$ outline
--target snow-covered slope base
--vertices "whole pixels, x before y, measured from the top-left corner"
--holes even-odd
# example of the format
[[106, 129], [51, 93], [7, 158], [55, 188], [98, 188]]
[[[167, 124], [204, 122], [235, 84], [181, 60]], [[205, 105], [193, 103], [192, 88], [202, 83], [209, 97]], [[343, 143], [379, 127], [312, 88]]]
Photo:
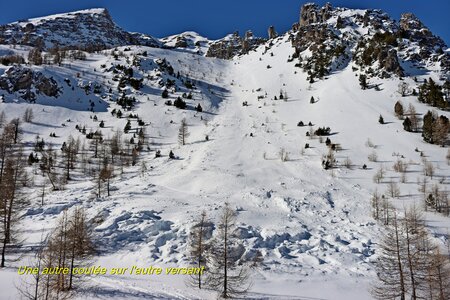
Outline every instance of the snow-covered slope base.
[[[398, 182], [401, 196], [393, 200], [399, 209], [414, 203], [422, 205], [416, 182], [423, 177], [421, 151], [436, 168], [435, 181], [445, 188], [449, 183], [450, 168], [446, 161], [447, 149], [424, 143], [419, 133], [407, 133], [393, 111], [395, 102], [401, 99], [405, 107], [412, 102], [420, 115], [430, 109], [412, 96], [401, 98], [397, 91], [399, 78], [371, 79], [371, 85], [379, 84], [380, 89], [361, 90], [353, 63], [322, 80], [309, 85], [306, 73], [287, 61], [293, 51], [287, 35], [271, 41], [246, 55], [227, 61], [205, 57], [181, 51], [139, 47], [131, 47], [89, 55], [86, 60], [64, 61], [61, 66], [42, 66], [34, 69], [56, 80], [63, 96], [55, 98], [39, 95], [33, 105], [21, 99], [18, 93], [4, 94], [0, 110], [6, 112], [8, 120], [23, 115], [26, 108], [32, 107], [35, 117], [32, 123], [23, 123], [23, 140], [28, 146], [26, 153], [31, 152], [37, 135], [59, 148], [69, 135], [86, 139], [74, 126], [84, 127], [89, 131], [101, 130], [106, 139], [118, 131], [123, 132], [129, 112], [124, 110], [124, 118], [113, 117], [111, 111], [120, 108], [113, 100], [119, 98], [113, 65], [132, 67], [135, 78], [143, 79], [143, 87], [138, 91], [128, 88], [124, 91], [137, 99], [132, 112], [145, 121], [150, 149], [141, 151], [137, 165], [116, 169], [111, 184], [111, 195], [98, 197], [94, 178], [77, 167], [64, 190], [51, 192], [49, 187], [42, 206], [40, 190], [26, 190], [31, 205], [23, 212], [20, 225], [24, 242], [24, 256], [16, 261], [8, 261], [9, 267], [0, 271], [1, 299], [17, 299], [16, 286], [20, 286], [24, 278], [17, 275], [17, 267], [31, 262], [30, 251], [55, 224], [62, 211], [77, 206], [85, 207], [90, 218], [96, 220], [94, 236], [98, 253], [91, 263], [111, 268], [136, 266], [187, 266], [188, 240], [191, 227], [203, 209], [214, 223], [226, 201], [237, 212], [240, 240], [248, 257], [257, 249], [263, 254], [263, 264], [252, 272], [252, 286], [247, 296], [251, 299], [371, 299], [369, 290], [376, 277], [373, 267], [381, 230], [372, 216], [370, 195], [375, 188], [384, 194], [390, 181]], [[184, 276], [122, 277], [108, 275], [91, 278], [76, 298], [84, 299], [216, 299], [217, 293], [188, 287]], [[163, 104], [161, 80], [173, 77], [159, 67], [164, 58], [175, 70], [196, 83], [192, 99], [186, 100], [189, 108], [184, 110]], [[307, 137], [306, 132], [321, 127], [331, 127], [331, 142], [341, 146], [336, 153], [337, 167], [325, 171], [322, 162], [329, 149], [321, 139]], [[429, 211], [426, 215], [436, 241], [443, 247], [448, 240], [449, 219]], [[403, 184], [392, 166], [401, 155], [410, 165]], [[179, 146], [177, 139], [178, 128], [184, 117], [190, 133], [185, 146]], [[381, 184], [375, 184], [372, 178], [381, 166], [387, 171]], [[40, 172], [28, 167], [37, 186], [43, 182]], [[131, 130], [122, 136], [129, 141], [138, 126], [133, 119]], [[172, 100], [190, 89], [182, 87], [168, 96]], [[439, 80], [437, 71], [417, 76], [419, 81], [430, 76]], [[101, 91], [87, 93], [85, 87], [101, 85]], [[367, 158], [375, 151], [378, 157], [375, 163]], [[28, 51], [3, 46], [2, 51]], [[140, 64], [133, 66], [134, 56], [140, 56]], [[384, 117], [385, 125], [377, 123], [380, 113]], [[167, 158], [171, 149], [179, 159]], [[162, 158], [155, 158], [155, 150], [161, 150]], [[203, 112], [194, 111], [197, 104], [201, 104]], [[412, 78], [404, 78], [412, 86], [416, 85]], [[281, 92], [284, 100], [274, 100]], [[0, 75], [8, 68], [0, 66]], [[296, 126], [302, 120], [306, 126]], [[273, 56], [264, 48], [269, 46]], [[449, 112], [439, 112], [449, 117]]]

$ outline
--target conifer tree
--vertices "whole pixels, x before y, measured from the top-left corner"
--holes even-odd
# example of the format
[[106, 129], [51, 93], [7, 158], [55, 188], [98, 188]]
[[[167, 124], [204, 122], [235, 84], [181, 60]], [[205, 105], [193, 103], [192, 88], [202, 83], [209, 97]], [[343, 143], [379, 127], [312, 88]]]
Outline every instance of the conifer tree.
[[399, 101], [397, 101], [394, 107], [394, 109], [395, 113], [398, 118], [402, 118], [404, 114], [404, 111], [402, 103]]
[[359, 77], [359, 81], [361, 88], [362, 89], [364, 90], [368, 88], [367, 80], [367, 76], [364, 74], [360, 74]]
[[[207, 264], [207, 255], [209, 248], [208, 238], [210, 238], [210, 234], [208, 230], [210, 224], [207, 219], [206, 213], [207, 212], [203, 211], [200, 216], [199, 220], [194, 225], [191, 230], [190, 239], [190, 258], [197, 268], [206, 268]], [[203, 287], [202, 274], [199, 273], [198, 275], [194, 275], [191, 277], [192, 283], [196, 285], [200, 289]]]
[[207, 283], [208, 287], [219, 292], [221, 298], [235, 298], [237, 295], [245, 293], [249, 287], [249, 269], [244, 265], [239, 265], [239, 253], [238, 248], [239, 240], [236, 229], [236, 215], [226, 202], [222, 212], [219, 222], [217, 226], [218, 231], [215, 238], [211, 244], [209, 255], [210, 267], [207, 274]]
[[409, 117], [406, 117], [403, 123], [403, 127], [405, 131], [411, 132], [412, 131], [412, 127], [411, 120], [410, 121]]
[[180, 124], [178, 135], [178, 141], [180, 145], [185, 145], [187, 137], [189, 137], [188, 126], [185, 119], [182, 119], [181, 123]]
[[429, 143], [434, 143], [433, 138], [433, 125], [435, 121], [435, 117], [433, 113], [430, 111], [428, 111], [425, 115], [423, 119], [422, 136], [424, 140], [425, 141]]

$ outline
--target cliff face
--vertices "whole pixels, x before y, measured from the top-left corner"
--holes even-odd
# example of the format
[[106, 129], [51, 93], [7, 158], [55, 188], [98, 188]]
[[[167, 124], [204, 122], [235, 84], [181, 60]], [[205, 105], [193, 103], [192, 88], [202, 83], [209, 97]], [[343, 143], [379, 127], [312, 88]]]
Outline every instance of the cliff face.
[[398, 23], [392, 19], [385, 13], [379, 10], [362, 10], [342, 8], [334, 8], [328, 3], [322, 7], [312, 3], [306, 3], [300, 10], [299, 22], [293, 25], [291, 33], [292, 44], [295, 49], [294, 58], [300, 57], [299, 65], [309, 72], [312, 78], [321, 78], [335, 70], [341, 68], [352, 61], [372, 75], [387, 77], [394, 75], [401, 76], [405, 75], [401, 62], [408, 62], [425, 65], [438, 61], [447, 77], [450, 70], [449, 61], [449, 54], [442, 51], [447, 47], [442, 39], [433, 35], [416, 16], [409, 13], [403, 14], [401, 19]]
[[111, 17], [106, 9], [90, 9], [86, 10], [21, 21], [0, 26], [0, 43], [26, 45], [47, 49], [57, 46], [61, 48], [78, 49], [100, 49], [128, 45], [137, 45], [158, 46], [158, 41], [149, 36], [141, 34], [135, 34], [127, 32], [115, 24]]
[[319, 6], [313, 3], [308, 3], [304, 5], [303, 5], [300, 12], [300, 16], [299, 23], [300, 27], [301, 27], [312, 24], [312, 23], [325, 22], [331, 17], [331, 13], [332, 7], [330, 3], [327, 3], [324, 7], [320, 8], [319, 7]]
[[42, 72], [37, 72], [30, 68], [19, 66], [13, 66], [7, 70], [3, 76], [0, 76], [0, 89], [4, 90], [10, 93], [18, 92], [23, 99], [30, 101], [36, 100], [37, 94], [42, 94], [51, 97], [57, 97], [60, 91], [57, 82], [53, 78], [45, 76]]
[[238, 33], [236, 32], [225, 37], [225, 38], [212, 42], [211, 43], [208, 50], [206, 54], [207, 57], [213, 57], [225, 59], [230, 59], [237, 55], [242, 55], [248, 53], [249, 51], [262, 44], [266, 41], [265, 39], [254, 37], [251, 31], [247, 31], [244, 37], [240, 37]]

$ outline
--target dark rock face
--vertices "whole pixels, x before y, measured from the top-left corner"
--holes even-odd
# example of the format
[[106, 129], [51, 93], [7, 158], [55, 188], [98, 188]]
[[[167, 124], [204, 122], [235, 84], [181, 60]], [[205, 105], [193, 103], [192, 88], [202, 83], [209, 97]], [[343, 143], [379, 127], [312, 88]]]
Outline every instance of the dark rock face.
[[303, 5], [300, 12], [299, 27], [301, 27], [316, 23], [324, 22], [329, 19], [331, 15], [330, 13], [332, 9], [331, 3], [327, 3], [324, 7], [320, 8], [319, 7], [319, 6], [313, 3], [309, 3], [304, 5]]
[[18, 22], [0, 26], [0, 39], [3, 43], [27, 45], [47, 49], [57, 46], [61, 48], [93, 50], [128, 45], [135, 45], [158, 46], [158, 42], [151, 37], [142, 34], [128, 33], [116, 25], [106, 9], [93, 9], [88, 10], [53, 16], [22, 22]]
[[179, 36], [178, 38], [177, 36], [177, 39], [175, 43], [175, 48], [187, 48], [188, 46], [188, 44], [186, 38], [182, 37], [183, 36]]
[[401, 16], [399, 24], [400, 27], [399, 34], [402, 38], [408, 39], [410, 43], [416, 43], [420, 48], [418, 53], [411, 51], [407, 51], [404, 59], [419, 62], [423, 60], [441, 61], [439, 62], [444, 71], [450, 72], [449, 55], [448, 53], [443, 53], [443, 49], [447, 47], [445, 43], [441, 38], [434, 35], [432, 33], [416, 16], [411, 13], [406, 13]]
[[12, 91], [17, 91], [25, 89], [30, 89], [33, 83], [33, 71], [30, 69], [26, 69], [16, 68], [14, 67], [9, 69], [6, 73], [13, 87]]
[[277, 34], [275, 30], [274, 26], [270, 26], [268, 29], [268, 38], [271, 39], [276, 38], [277, 36]]
[[0, 89], [5, 90], [10, 93], [19, 92], [24, 100], [34, 100], [36, 97], [35, 92], [43, 94], [50, 97], [57, 97], [60, 91], [57, 82], [53, 78], [49, 78], [40, 72], [34, 72], [32, 69], [19, 66], [13, 66], [8, 69], [3, 76], [0, 77]]
[[318, 24], [316, 25], [309, 25], [300, 27], [293, 41], [293, 46], [301, 52], [312, 46], [314, 51], [316, 49], [326, 41], [329, 40], [337, 39], [337, 37], [329, 27], [325, 25]]
[[207, 57], [214, 57], [224, 59], [230, 59], [237, 55], [246, 54], [251, 50], [262, 44], [266, 41], [265, 39], [253, 37], [252, 32], [248, 30], [244, 38], [241, 38], [237, 32], [211, 44], [206, 54]]
[[[415, 16], [409, 13], [403, 14], [400, 21], [396, 22], [381, 10], [371, 9], [363, 11], [344, 8], [334, 8], [328, 3], [322, 7], [312, 3], [307, 3], [301, 7], [299, 21], [292, 26], [291, 41], [295, 51], [291, 58], [300, 60], [297, 64], [316, 77], [328, 72], [338, 64], [343, 65], [347, 62], [353, 60], [371, 75], [386, 77], [393, 75], [401, 76], [405, 75], [401, 65], [404, 61], [411, 61], [414, 65], [439, 64], [447, 77], [450, 72], [450, 53], [443, 51], [447, 47], [441, 38], [434, 36], [428, 28]], [[310, 50], [305, 54], [306, 60], [302, 58], [304, 50]], [[364, 28], [365, 34], [355, 28]]]
[[402, 36], [412, 41], [418, 42], [424, 46], [435, 47], [439, 47], [443, 48], [447, 46], [441, 38], [434, 36], [431, 32], [416, 16], [411, 13], [402, 14], [399, 24], [400, 26]]
[[373, 62], [378, 62], [378, 68], [374, 68], [374, 73], [384, 77], [389, 77], [393, 74], [400, 76], [404, 76], [404, 72], [399, 62], [398, 53], [396, 49], [398, 45], [394, 34], [387, 32], [380, 34], [376, 34], [367, 40], [363, 39], [360, 40], [357, 47], [354, 59], [357, 64], [364, 68], [372, 67]]
[[47, 96], [52, 97], [57, 97], [59, 90], [58, 86], [56, 82], [53, 78], [49, 78], [45, 77], [42, 73], [37, 73], [35, 76], [35, 81], [34, 79], [36, 89]]
[[394, 49], [390, 49], [388, 50], [384, 49], [379, 53], [378, 57], [378, 61], [380, 65], [384, 70], [384, 71], [389, 73], [393, 73], [399, 76], [403, 76], [404, 75], [403, 70], [400, 65], [397, 54], [397, 51]]

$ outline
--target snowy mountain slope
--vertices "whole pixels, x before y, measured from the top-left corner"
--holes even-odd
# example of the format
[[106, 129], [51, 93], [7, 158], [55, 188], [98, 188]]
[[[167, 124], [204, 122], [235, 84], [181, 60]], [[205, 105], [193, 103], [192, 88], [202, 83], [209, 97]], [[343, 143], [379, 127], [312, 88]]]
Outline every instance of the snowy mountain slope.
[[84, 49], [103, 49], [117, 46], [134, 45], [158, 46], [159, 42], [155, 39], [147, 35], [134, 33], [128, 33], [116, 25], [106, 9], [100, 8], [96, 8], [68, 13], [60, 14], [20, 21], [0, 26], [0, 43], [27, 45], [41, 47], [47, 49], [55, 47], [74, 49], [80, 46]]
[[191, 31], [187, 31], [180, 34], [173, 35], [168, 37], [161, 38], [160, 41], [164, 47], [171, 48], [175, 48], [194, 53], [202, 55], [206, 54], [209, 47], [210, 42], [207, 38], [202, 36], [195, 32]]
[[[214, 221], [226, 201], [237, 211], [243, 255], [251, 257], [256, 249], [263, 254], [264, 262], [252, 275], [253, 284], [249, 299], [371, 299], [369, 288], [376, 278], [373, 266], [382, 229], [371, 216], [370, 195], [375, 189], [384, 194], [390, 181], [398, 183], [402, 196], [392, 200], [400, 210], [413, 203], [423, 206], [422, 195], [417, 192], [417, 180], [423, 177], [421, 152], [437, 168], [433, 182], [448, 189], [450, 168], [446, 161], [447, 148], [424, 143], [419, 133], [405, 132], [393, 109], [395, 102], [400, 99], [405, 106], [411, 102], [421, 116], [432, 108], [419, 102], [415, 96], [401, 97], [397, 91], [400, 80], [395, 74], [389, 78], [370, 77], [369, 81], [380, 88], [361, 90], [358, 79], [359, 67], [353, 60], [312, 84], [308, 83], [309, 74], [288, 61], [294, 52], [290, 32], [257, 47], [249, 53], [230, 60], [209, 58], [182, 51], [135, 46], [118, 48], [88, 55], [86, 60], [64, 61], [61, 66], [47, 65], [31, 68], [55, 79], [62, 90], [60, 96], [51, 98], [38, 94], [34, 105], [20, 98], [20, 92], [4, 93], [0, 111], [6, 112], [8, 118], [21, 117], [26, 108], [31, 107], [36, 115], [33, 122], [23, 124], [26, 153], [31, 152], [38, 134], [59, 149], [69, 135], [88, 141], [74, 126], [86, 127], [87, 132], [101, 130], [106, 140], [117, 131], [123, 132], [129, 113], [137, 114], [144, 121], [150, 149], [142, 150], [137, 165], [116, 168], [110, 197], [96, 195], [95, 176], [77, 167], [63, 191], [48, 192], [42, 207], [40, 190], [28, 188], [27, 195], [33, 202], [23, 213], [22, 227], [26, 248], [35, 246], [44, 231], [51, 229], [64, 209], [82, 205], [95, 222], [94, 232], [99, 252], [93, 263], [113, 267], [131, 265], [187, 266], [188, 237], [192, 225], [203, 209]], [[133, 299], [144, 298], [167, 299], [215, 299], [216, 294], [209, 291], [199, 291], [186, 286], [183, 277], [143, 278], [106, 276], [93, 278], [84, 292], [77, 296], [81, 299]], [[336, 152], [337, 168], [324, 170], [321, 163], [329, 150], [320, 139], [307, 137], [311, 126], [297, 127], [299, 121], [312, 124], [312, 128], [331, 127], [331, 142], [341, 145], [342, 150]], [[443, 249], [448, 242], [449, 218], [430, 211], [426, 213], [430, 231]], [[438, 65], [424, 65], [426, 72], [412, 65], [403, 80], [413, 87], [418, 85], [408, 74], [413, 74], [419, 83], [430, 76], [437, 81], [445, 74]], [[31, 259], [31, 254], [0, 273], [2, 290], [12, 291], [6, 296], [14, 300], [17, 295], [13, 287], [21, 282], [13, 267]], [[130, 67], [135, 79], [144, 79], [139, 91], [128, 85], [119, 89], [120, 81]], [[403, 184], [392, 166], [401, 155], [410, 166]], [[180, 146], [177, 141], [178, 128], [182, 118], [186, 119], [190, 134], [186, 145]], [[192, 99], [184, 98], [189, 109], [183, 110], [163, 104], [191, 91]], [[123, 93], [137, 99], [130, 112], [116, 103]], [[385, 179], [379, 184], [373, 183], [373, 176], [382, 165], [386, 171]], [[99, 93], [86, 94], [85, 87], [90, 83], [103, 85]], [[131, 139], [139, 127], [133, 118], [132, 129], [122, 135], [125, 140]], [[44, 181], [34, 167], [29, 167], [37, 187]], [[341, 9], [339, 15], [343, 18], [366, 13]], [[27, 53], [27, 48], [1, 47], [4, 52]], [[123, 109], [125, 117], [118, 118], [111, 114], [113, 109]], [[193, 81], [197, 89], [189, 89], [182, 82]], [[370, 162], [368, 156], [376, 151], [378, 162]], [[305, 58], [313, 51], [305, 48], [300, 55]], [[165, 88], [169, 90], [168, 100], [160, 97]], [[10, 67], [1, 65], [0, 74], [5, 75]], [[171, 149], [179, 159], [167, 159]], [[344, 167], [346, 158], [351, 160], [352, 169]], [[379, 114], [384, 117], [386, 124], [378, 124]], [[91, 99], [96, 99], [92, 111], [88, 111]], [[155, 150], [161, 150], [162, 158], [155, 158]], [[167, 85], [168, 80], [174, 80], [176, 88]], [[284, 162], [280, 157], [281, 151], [288, 155]], [[356, 31], [366, 34], [365, 28], [356, 27]], [[200, 103], [204, 112], [193, 110]], [[377, 147], [367, 147], [368, 138]], [[449, 118], [449, 111], [438, 111]], [[66, 77], [75, 90], [67, 85]], [[177, 41], [169, 38], [166, 43]], [[48, 138], [55, 131], [56, 137]]]

